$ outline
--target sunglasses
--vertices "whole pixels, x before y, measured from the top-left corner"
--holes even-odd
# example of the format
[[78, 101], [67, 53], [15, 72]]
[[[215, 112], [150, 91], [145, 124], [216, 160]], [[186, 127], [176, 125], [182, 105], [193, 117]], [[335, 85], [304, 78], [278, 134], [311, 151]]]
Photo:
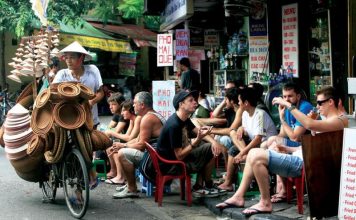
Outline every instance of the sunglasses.
[[322, 104], [330, 100], [332, 98], [328, 98], [328, 99], [317, 101], [316, 100], [317, 105], [321, 106]]

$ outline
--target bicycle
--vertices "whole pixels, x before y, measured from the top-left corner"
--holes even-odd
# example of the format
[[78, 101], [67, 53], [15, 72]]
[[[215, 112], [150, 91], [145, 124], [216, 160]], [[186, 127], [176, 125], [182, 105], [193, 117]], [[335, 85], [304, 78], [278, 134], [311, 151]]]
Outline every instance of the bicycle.
[[7, 113], [15, 104], [14, 102], [10, 101], [9, 97], [9, 93], [7, 92], [7, 88], [0, 92], [0, 102], [1, 100], [0, 107], [0, 125], [1, 127], [6, 118]]
[[65, 147], [63, 159], [57, 163], [53, 164], [46, 164], [44, 174], [43, 180], [39, 182], [40, 187], [42, 190], [44, 201], [55, 202], [57, 187], [63, 187], [66, 204], [72, 216], [79, 219], [85, 215], [89, 204], [89, 172], [88, 172], [90, 165], [86, 163], [81, 152], [77, 147], [78, 143], [73, 132], [68, 132], [68, 140]]

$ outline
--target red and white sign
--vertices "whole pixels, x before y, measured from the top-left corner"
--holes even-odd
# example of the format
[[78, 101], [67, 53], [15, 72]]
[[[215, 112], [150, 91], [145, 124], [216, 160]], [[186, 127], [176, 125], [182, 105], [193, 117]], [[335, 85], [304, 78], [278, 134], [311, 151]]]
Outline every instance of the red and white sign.
[[173, 99], [175, 95], [175, 81], [173, 80], [168, 80], [166, 81], [152, 81], [153, 106], [153, 109], [159, 113], [167, 119], [172, 115], [175, 111], [173, 104]]
[[173, 66], [173, 38], [172, 34], [158, 34], [157, 37], [157, 65], [158, 67], [167, 66]]
[[340, 182], [339, 205], [338, 215], [339, 219], [356, 219], [356, 143], [355, 145], [356, 129], [354, 128], [344, 128], [343, 148], [342, 153], [341, 173]]
[[254, 72], [263, 73], [267, 73], [269, 72], [268, 47], [268, 36], [251, 36], [249, 39], [249, 52], [250, 74], [248, 75], [252, 76]]
[[177, 29], [176, 31], [175, 29], [176, 41], [175, 40], [176, 44], [175, 50], [176, 60], [179, 60], [184, 57], [188, 57], [189, 41], [189, 30], [183, 29]]
[[205, 53], [203, 49], [198, 49], [196, 50], [190, 49], [188, 53], [189, 55], [190, 65], [191, 63], [191, 68], [197, 70], [199, 73], [201, 68], [200, 62], [201, 60], [205, 60]]
[[298, 3], [291, 4], [282, 6], [282, 41], [283, 67], [288, 70], [293, 69], [293, 77], [298, 77], [299, 75], [298, 71], [299, 69], [298, 46]]

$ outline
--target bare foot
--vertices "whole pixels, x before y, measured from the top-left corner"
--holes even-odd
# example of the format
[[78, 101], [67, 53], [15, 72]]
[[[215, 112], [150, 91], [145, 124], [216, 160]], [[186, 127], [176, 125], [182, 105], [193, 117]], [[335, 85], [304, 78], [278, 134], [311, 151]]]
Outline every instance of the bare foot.
[[241, 212], [246, 216], [250, 216], [256, 214], [267, 213], [271, 213], [273, 209], [271, 204], [263, 204], [260, 200], [260, 202], [254, 205], [249, 208], [248, 208]]
[[114, 178], [117, 174], [112, 172], [108, 172], [110, 173], [107, 173], [107, 178], [110, 179]]
[[230, 191], [233, 191], [233, 186], [231, 185], [226, 184], [226, 182], [223, 183], [218, 186], [219, 189]]
[[232, 197], [228, 199], [223, 202], [216, 205], [216, 208], [224, 209], [227, 208], [240, 208], [244, 207], [244, 199], [236, 199]]

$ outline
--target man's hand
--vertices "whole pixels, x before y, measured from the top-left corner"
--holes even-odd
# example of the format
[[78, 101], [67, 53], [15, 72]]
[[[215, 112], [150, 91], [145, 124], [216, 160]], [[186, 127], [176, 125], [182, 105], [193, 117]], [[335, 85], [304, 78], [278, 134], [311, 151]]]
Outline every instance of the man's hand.
[[287, 107], [287, 108], [291, 106], [291, 103], [288, 102], [281, 97], [276, 97], [272, 100], [272, 104], [274, 105], [278, 105], [283, 107]]
[[205, 137], [205, 136], [210, 134], [213, 127], [214, 126], [202, 126], [204, 127], [200, 127], [198, 130], [197, 137], [198, 140], [200, 140]]
[[240, 140], [242, 140], [244, 133], [244, 129], [241, 125], [241, 128], [240, 126], [236, 132], [237, 138]]
[[239, 154], [234, 157], [234, 159], [233, 159], [235, 164], [239, 164], [241, 162], [246, 160], [247, 155], [246, 155], [241, 152]]
[[285, 108], [286, 110], [285, 106], [279, 105], [278, 108], [279, 114], [281, 121], [283, 119], [284, 121], [285, 115]]
[[222, 151], [224, 147], [224, 146], [219, 143], [216, 141], [214, 141], [211, 146], [213, 155], [216, 157], [219, 156]]
[[270, 149], [280, 153], [286, 153], [286, 154], [288, 153], [288, 149], [283, 145], [278, 144], [274, 141], [269, 148]]

